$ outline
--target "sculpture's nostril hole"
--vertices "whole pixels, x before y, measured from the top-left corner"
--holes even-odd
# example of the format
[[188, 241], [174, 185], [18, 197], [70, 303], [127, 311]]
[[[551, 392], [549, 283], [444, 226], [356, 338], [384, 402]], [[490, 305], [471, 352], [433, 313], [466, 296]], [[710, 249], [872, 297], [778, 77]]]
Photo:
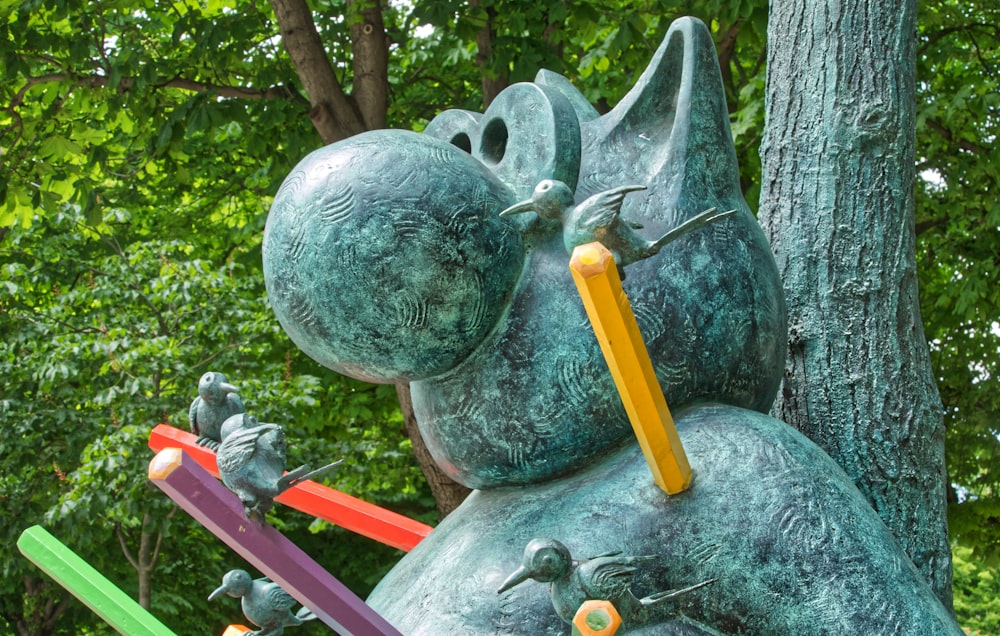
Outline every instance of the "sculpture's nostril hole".
[[451, 144], [467, 153], [471, 153], [471, 140], [467, 133], [457, 133], [450, 141]]
[[504, 122], [500, 119], [493, 119], [484, 127], [481, 145], [481, 151], [484, 162], [494, 165], [498, 163], [503, 159], [506, 149], [508, 138], [508, 130]]

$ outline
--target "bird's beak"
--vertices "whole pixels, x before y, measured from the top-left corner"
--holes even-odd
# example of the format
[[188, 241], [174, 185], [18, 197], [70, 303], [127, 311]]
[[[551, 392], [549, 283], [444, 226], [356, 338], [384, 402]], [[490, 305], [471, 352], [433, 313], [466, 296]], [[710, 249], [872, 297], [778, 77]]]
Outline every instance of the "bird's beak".
[[528, 570], [522, 566], [520, 567], [507, 578], [496, 593], [500, 594], [516, 586], [530, 578], [530, 574]]
[[226, 393], [234, 393], [239, 391], [237, 387], [231, 384], [227, 383], [221, 383], [220, 388]]
[[212, 592], [208, 598], [208, 601], [212, 601], [220, 597], [225, 594], [228, 590], [228, 585], [223, 585], [218, 588]]
[[534, 202], [530, 199], [528, 199], [515, 204], [498, 213], [502, 217], [534, 210]]

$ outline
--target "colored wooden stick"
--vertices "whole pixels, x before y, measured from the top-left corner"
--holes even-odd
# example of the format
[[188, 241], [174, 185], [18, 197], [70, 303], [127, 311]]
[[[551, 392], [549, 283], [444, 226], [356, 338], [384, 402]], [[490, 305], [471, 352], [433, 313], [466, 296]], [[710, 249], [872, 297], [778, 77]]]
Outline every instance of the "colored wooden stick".
[[24, 530], [16, 543], [22, 554], [76, 597], [117, 631], [126, 636], [176, 636], [173, 632], [76, 554], [43, 528], [37, 525]]
[[[276, 501], [315, 517], [323, 519], [351, 531], [404, 551], [409, 551], [432, 531], [431, 527], [420, 522], [312, 481], [305, 481], [278, 496]], [[161, 423], [151, 431], [148, 444], [151, 449], [157, 452], [170, 447], [181, 448], [203, 467], [217, 478], [219, 477], [215, 453], [195, 443], [196, 435]]]
[[684, 491], [691, 482], [692, 472], [661, 389], [628, 299], [624, 292], [614, 259], [609, 250], [597, 242], [576, 247], [571, 258], [570, 269], [638, 440], [656, 483], [670, 495]]
[[622, 620], [617, 610], [611, 602], [606, 600], [587, 600], [581, 605], [572, 622], [572, 636], [614, 636], [622, 624]]
[[278, 531], [270, 526], [246, 519], [240, 500], [191, 457], [178, 448], [168, 448], [158, 452], [149, 465], [149, 479], [193, 517], [252, 565], [283, 588], [326, 624], [340, 633], [360, 636], [401, 635], [394, 627]]
[[252, 633], [254, 630], [242, 625], [229, 625], [223, 633], [222, 636], [243, 636], [248, 632]]

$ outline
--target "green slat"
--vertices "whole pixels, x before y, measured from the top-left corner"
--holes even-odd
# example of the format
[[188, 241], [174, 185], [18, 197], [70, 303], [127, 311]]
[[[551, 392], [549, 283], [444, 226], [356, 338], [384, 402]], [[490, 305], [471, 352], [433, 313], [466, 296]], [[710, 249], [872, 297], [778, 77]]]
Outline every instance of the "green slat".
[[24, 530], [18, 540], [17, 545], [22, 554], [76, 597], [120, 633], [126, 636], [176, 636], [173, 632], [42, 527], [36, 525]]

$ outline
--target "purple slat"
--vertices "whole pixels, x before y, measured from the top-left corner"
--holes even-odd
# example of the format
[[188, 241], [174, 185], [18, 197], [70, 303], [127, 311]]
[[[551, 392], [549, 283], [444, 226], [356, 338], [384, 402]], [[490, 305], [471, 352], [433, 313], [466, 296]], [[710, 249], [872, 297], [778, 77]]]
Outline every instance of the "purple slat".
[[282, 587], [326, 624], [340, 633], [358, 636], [401, 636], [400, 632], [294, 544], [271, 526], [246, 519], [241, 501], [192, 458], [176, 447], [161, 450], [150, 463], [149, 478], [176, 503], [252, 565]]

